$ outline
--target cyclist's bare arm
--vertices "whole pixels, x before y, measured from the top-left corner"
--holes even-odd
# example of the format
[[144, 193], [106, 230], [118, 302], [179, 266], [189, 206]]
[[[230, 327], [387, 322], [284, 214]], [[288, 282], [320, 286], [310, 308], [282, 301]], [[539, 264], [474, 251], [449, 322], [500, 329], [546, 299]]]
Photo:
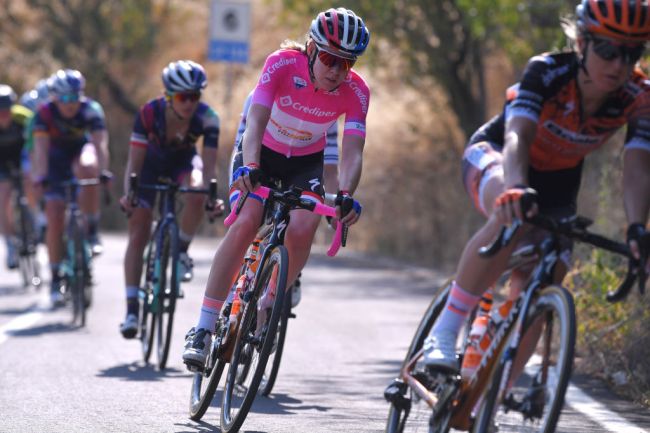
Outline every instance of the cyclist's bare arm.
[[529, 153], [529, 149], [536, 135], [537, 123], [527, 118], [517, 116], [510, 119], [506, 124], [503, 153], [504, 161], [505, 187], [509, 188], [519, 184], [527, 184], [528, 180]]
[[50, 143], [50, 139], [48, 133], [38, 132], [34, 132], [34, 155], [33, 180], [41, 180], [47, 175], [48, 165], [48, 156]]
[[217, 147], [205, 147], [204, 145], [201, 155], [203, 162], [202, 180], [201, 184], [195, 185], [194, 184], [191, 186], [197, 187], [204, 186], [208, 184], [210, 180], [216, 178], [217, 151]]
[[96, 149], [97, 153], [99, 169], [102, 170], [109, 170], [109, 158], [108, 137], [108, 133], [106, 129], [102, 129], [91, 132], [90, 136], [90, 140], [94, 145]]
[[[506, 123], [504, 147], [503, 151], [504, 185], [506, 189], [519, 185], [528, 185], [529, 151], [531, 144], [534, 140], [537, 128], [537, 123], [529, 119], [518, 116], [510, 119]], [[497, 211], [500, 222], [510, 224], [513, 217], [522, 219], [520, 207], [516, 205], [513, 210], [502, 206]]]
[[[646, 226], [650, 212], [650, 151], [635, 148], [625, 149], [624, 158], [623, 187], [624, 187], [624, 204], [627, 217], [628, 223], [640, 223]], [[631, 246], [635, 258], [639, 258], [638, 246], [634, 242]]]
[[[339, 189], [353, 194], [359, 183], [362, 169], [363, 157], [363, 150], [365, 142], [365, 138], [357, 135], [346, 134], [343, 138], [342, 143], [342, 149], [340, 165], [339, 182]], [[359, 217], [353, 209], [346, 216], [340, 219], [345, 224], [350, 225], [355, 223]]]
[[244, 164], [253, 163], [259, 163], [261, 148], [261, 144], [265, 129], [270, 117], [271, 109], [260, 104], [252, 104], [249, 110], [246, 128], [243, 138], [243, 158]]
[[130, 189], [130, 177], [133, 172], [139, 175], [143, 167], [147, 151], [146, 147], [130, 146], [129, 149], [129, 154], [127, 163], [127, 167], [124, 173], [123, 190], [125, 195], [120, 199], [120, 203], [127, 213], [132, 212], [132, 204], [128, 202], [127, 197], [126, 197]]

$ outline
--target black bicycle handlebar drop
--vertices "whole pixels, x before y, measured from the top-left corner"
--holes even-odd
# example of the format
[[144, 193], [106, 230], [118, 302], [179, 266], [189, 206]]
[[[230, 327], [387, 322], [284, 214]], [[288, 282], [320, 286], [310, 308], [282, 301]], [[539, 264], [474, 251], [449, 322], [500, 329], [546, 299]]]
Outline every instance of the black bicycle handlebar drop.
[[[553, 233], [568, 237], [626, 257], [629, 261], [627, 274], [623, 281], [616, 290], [608, 292], [606, 299], [610, 302], [617, 302], [626, 298], [635, 282], [638, 282], [638, 289], [640, 294], [644, 294], [647, 277], [645, 270], [645, 264], [647, 260], [647, 253], [642, 254], [641, 260], [637, 260], [632, 256], [629, 248], [626, 244], [612, 240], [598, 234], [590, 232], [586, 228], [594, 222], [587, 218], [580, 216], [558, 219], [539, 214], [525, 219], [525, 222]], [[512, 225], [502, 227], [496, 239], [488, 245], [480, 248], [478, 252], [481, 257], [489, 257], [493, 256], [510, 243], [517, 232], [523, 225], [523, 221], [515, 220]], [[647, 252], [650, 245], [650, 233], [642, 239], [642, 252]]]
[[[218, 199], [217, 191], [218, 187], [216, 179], [211, 179], [207, 189], [203, 188], [182, 187], [171, 181], [167, 181], [159, 180], [160, 184], [152, 185], [140, 185], [137, 173], [131, 173], [129, 177], [129, 183], [128, 187], [127, 200], [131, 205], [132, 207], [136, 207], [138, 203], [137, 193], [140, 188], [157, 190], [158, 191], [167, 191], [172, 190], [184, 193], [188, 193], [207, 194], [208, 198], [205, 205], [205, 210], [210, 211], [214, 210]], [[209, 217], [210, 224], [214, 222], [214, 218]]]

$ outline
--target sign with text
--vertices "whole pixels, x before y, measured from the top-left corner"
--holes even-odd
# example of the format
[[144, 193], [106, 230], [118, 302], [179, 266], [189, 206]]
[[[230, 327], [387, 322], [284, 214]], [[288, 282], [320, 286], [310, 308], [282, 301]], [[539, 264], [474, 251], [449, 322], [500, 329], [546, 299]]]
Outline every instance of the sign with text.
[[209, 35], [208, 60], [213, 61], [219, 61], [235, 63], [248, 63], [250, 55], [250, 1], [222, 0], [212, 0], [211, 7], [209, 30]]

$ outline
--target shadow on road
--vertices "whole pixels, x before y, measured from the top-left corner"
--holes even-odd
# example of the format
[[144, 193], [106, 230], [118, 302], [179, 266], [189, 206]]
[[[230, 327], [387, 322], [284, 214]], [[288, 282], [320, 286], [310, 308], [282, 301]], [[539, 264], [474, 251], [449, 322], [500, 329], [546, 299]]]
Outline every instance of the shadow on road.
[[29, 290], [23, 287], [19, 284], [15, 285], [9, 286], [0, 286], [0, 296], [6, 296], [19, 295], [28, 293]]
[[54, 333], [60, 333], [75, 332], [80, 329], [77, 325], [73, 325], [69, 323], [50, 323], [39, 326], [25, 329], [7, 331], [9, 332], [7, 333], [13, 337], [33, 337], [40, 336], [45, 334]]
[[96, 377], [107, 378], [114, 378], [123, 379], [129, 381], [160, 381], [171, 378], [181, 378], [186, 379], [191, 378], [191, 374], [187, 371], [174, 368], [167, 368], [163, 370], [159, 370], [155, 366], [138, 362], [134, 362], [127, 364], [123, 364], [101, 370]]
[[31, 311], [35, 310], [38, 305], [37, 303], [33, 303], [23, 308], [14, 308], [0, 309], [0, 315], [19, 315], [27, 313]]

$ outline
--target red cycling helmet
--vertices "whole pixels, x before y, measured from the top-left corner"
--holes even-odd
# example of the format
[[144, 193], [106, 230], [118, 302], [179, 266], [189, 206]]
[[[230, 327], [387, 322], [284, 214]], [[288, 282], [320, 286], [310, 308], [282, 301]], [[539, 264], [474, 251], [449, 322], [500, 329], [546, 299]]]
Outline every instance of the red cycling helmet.
[[341, 7], [337, 9], [332, 8], [317, 15], [312, 22], [310, 28], [310, 35], [319, 48], [344, 58], [354, 59], [363, 54], [368, 44], [370, 36], [369, 32], [362, 19], [356, 15], [353, 11]]
[[643, 42], [650, 40], [650, 11], [648, 5], [648, 0], [582, 0], [576, 9], [577, 23], [579, 28], [583, 31], [608, 37], [630, 41]]

